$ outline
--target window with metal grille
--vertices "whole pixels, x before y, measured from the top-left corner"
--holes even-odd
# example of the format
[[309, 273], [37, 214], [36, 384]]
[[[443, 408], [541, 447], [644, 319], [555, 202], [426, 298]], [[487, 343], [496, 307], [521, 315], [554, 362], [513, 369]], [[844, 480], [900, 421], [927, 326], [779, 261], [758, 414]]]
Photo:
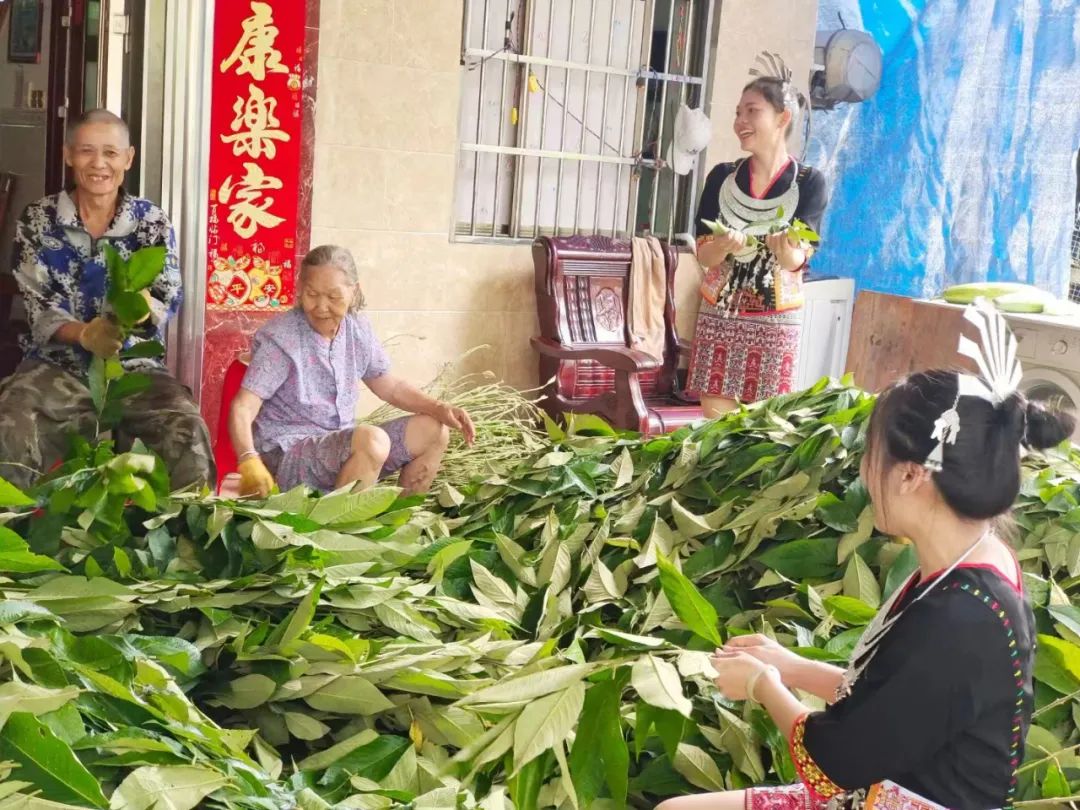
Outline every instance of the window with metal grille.
[[679, 106], [701, 107], [707, 97], [706, 77], [710, 37], [719, 0], [465, 0], [463, 24], [463, 79], [453, 235], [461, 241], [530, 240], [540, 235], [590, 234], [620, 237], [647, 232], [670, 240], [690, 238], [701, 169], [681, 177], [665, 165]]

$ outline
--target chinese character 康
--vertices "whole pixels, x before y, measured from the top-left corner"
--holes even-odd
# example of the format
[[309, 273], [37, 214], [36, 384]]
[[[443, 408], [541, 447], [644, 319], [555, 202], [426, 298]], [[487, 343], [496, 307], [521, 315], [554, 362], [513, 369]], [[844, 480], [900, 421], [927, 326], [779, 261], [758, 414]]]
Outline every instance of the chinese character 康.
[[259, 81], [265, 79], [267, 70], [274, 73], [288, 73], [288, 67], [281, 62], [281, 53], [272, 46], [280, 30], [273, 23], [271, 6], [267, 3], [253, 0], [251, 4], [252, 15], [244, 20], [242, 36], [229, 56], [221, 63], [220, 70], [224, 72], [237, 63], [237, 75], [247, 74]]

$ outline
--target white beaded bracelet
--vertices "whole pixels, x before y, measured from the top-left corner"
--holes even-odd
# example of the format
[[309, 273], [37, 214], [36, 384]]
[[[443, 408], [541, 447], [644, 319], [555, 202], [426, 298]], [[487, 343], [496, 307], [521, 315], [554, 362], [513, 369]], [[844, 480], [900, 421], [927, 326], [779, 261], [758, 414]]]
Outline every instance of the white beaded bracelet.
[[761, 677], [767, 673], [775, 674], [778, 678], [780, 674], [779, 671], [775, 666], [770, 665], [760, 669], [748, 676], [746, 684], [746, 699], [752, 702], [758, 702], [754, 696], [754, 690]]

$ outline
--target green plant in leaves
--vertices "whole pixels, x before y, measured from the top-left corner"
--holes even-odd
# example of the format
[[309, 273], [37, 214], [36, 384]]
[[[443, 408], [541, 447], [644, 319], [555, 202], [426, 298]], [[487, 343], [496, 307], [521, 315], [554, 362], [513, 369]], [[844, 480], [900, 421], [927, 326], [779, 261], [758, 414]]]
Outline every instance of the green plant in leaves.
[[[436, 500], [402, 499], [393, 487], [316, 497], [299, 489], [254, 502], [158, 493], [153, 472], [98, 448], [84, 448], [83, 468], [58, 471], [46, 495], [68, 505], [53, 512], [0, 482], [0, 739], [0, 806], [31, 796], [72, 806], [99, 806], [85, 770], [112, 807], [149, 807], [164, 794], [176, 808], [485, 808], [645, 808], [674, 793], [791, 782], [796, 776], [782, 735], [760, 709], [719, 701], [710, 680], [709, 650], [734, 633], [765, 632], [805, 657], [844, 663], [874, 610], [916, 566], [912, 547], [875, 535], [867, 494], [857, 479], [872, 396], [825, 381], [810, 390], [743, 409], [715, 422], [650, 440], [618, 432], [594, 418], [578, 418], [504, 473], [442, 490]], [[1016, 799], [1059, 801], [1080, 791], [1080, 452], [1064, 451], [1026, 461], [1024, 489], [1017, 506], [1018, 551], [1039, 629], [1034, 718]], [[121, 508], [118, 528], [105, 527], [117, 509], [75, 503], [104, 479], [129, 481], [145, 481], [157, 498]]]
[[[773, 219], [753, 224], [747, 227], [744, 232], [747, 238], [747, 247], [756, 249], [762, 245], [759, 237], [785, 231], [791, 239], [799, 243], [820, 242], [820, 236], [803, 221], [796, 218], [789, 223], [784, 219], [784, 209], [779, 207]], [[702, 220], [704, 224], [710, 229], [715, 236], [722, 236], [735, 230], [718, 221]]]
[[[162, 246], [139, 248], [126, 261], [112, 246], [105, 246], [104, 250], [108, 274], [106, 300], [110, 314], [117, 324], [123, 340], [136, 333], [150, 315], [149, 305], [142, 291], [147, 290], [166, 266], [166, 248]], [[118, 357], [104, 359], [96, 356], [92, 359], [88, 374], [89, 389], [98, 417], [99, 430], [117, 424], [122, 416], [121, 403], [123, 399], [148, 388], [151, 381], [147, 375], [125, 372], [121, 360], [162, 356], [164, 346], [158, 340], [144, 340], [121, 352]]]

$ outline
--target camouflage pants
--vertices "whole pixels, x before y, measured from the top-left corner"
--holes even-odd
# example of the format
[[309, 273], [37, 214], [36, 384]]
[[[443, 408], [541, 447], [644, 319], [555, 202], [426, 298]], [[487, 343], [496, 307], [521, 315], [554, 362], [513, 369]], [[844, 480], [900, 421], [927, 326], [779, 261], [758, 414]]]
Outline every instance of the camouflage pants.
[[[22, 363], [13, 375], [0, 382], [0, 476], [22, 488], [29, 487], [37, 475], [26, 467], [41, 472], [47, 471], [66, 454], [70, 435], [75, 432], [90, 440], [94, 436], [95, 414], [89, 390], [79, 378], [51, 364], [29, 360]], [[188, 390], [167, 372], [148, 372], [153, 382], [149, 388], [125, 400], [123, 421], [112, 433], [119, 451], [127, 451], [135, 439], [140, 439], [163, 459], [169, 472], [172, 488], [177, 489], [196, 482], [214, 484], [216, 475], [209, 432]]]

